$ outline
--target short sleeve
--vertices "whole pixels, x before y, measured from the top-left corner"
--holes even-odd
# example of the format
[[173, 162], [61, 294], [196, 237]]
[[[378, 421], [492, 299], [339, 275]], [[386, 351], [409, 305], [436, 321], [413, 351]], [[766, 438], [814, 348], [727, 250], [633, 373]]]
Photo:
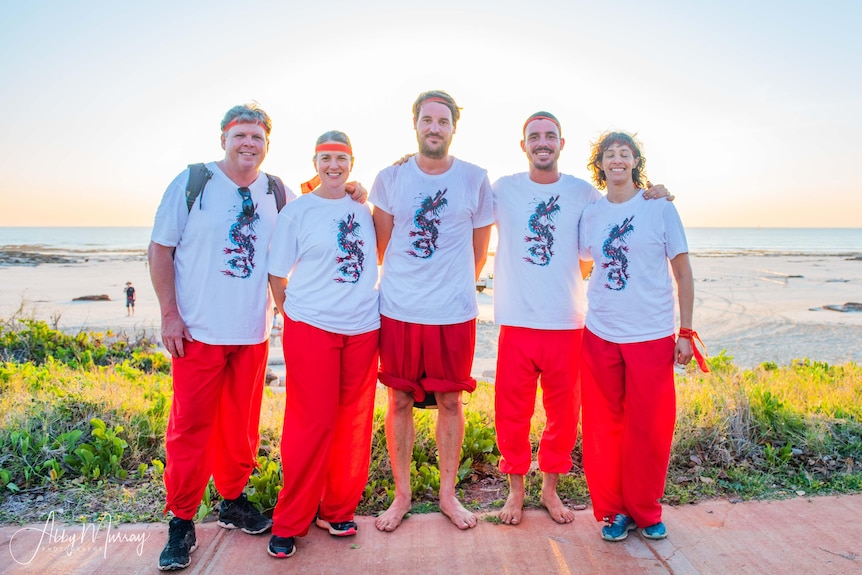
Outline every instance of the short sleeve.
[[393, 210], [392, 204], [389, 195], [392, 188], [393, 172], [392, 168], [388, 168], [378, 173], [369, 194], [369, 202], [387, 213], [392, 214]]
[[494, 200], [493, 193], [489, 179], [486, 172], [484, 172], [483, 179], [479, 189], [479, 194], [477, 210], [473, 218], [473, 229], [485, 227], [494, 223]]
[[671, 260], [681, 253], [688, 253], [688, 248], [687, 241], [684, 228], [680, 217], [674, 205], [667, 201], [662, 214], [666, 237], [666, 257]]
[[286, 278], [294, 267], [298, 256], [298, 223], [293, 216], [294, 211], [289, 203], [278, 215], [270, 246], [269, 267], [269, 274], [278, 277]]
[[[176, 247], [179, 243], [189, 215], [185, 192], [189, 176], [188, 168], [178, 175], [169, 185], [164, 193], [156, 213], [151, 238], [153, 242], [166, 247]], [[195, 205], [201, 200], [197, 199]]]

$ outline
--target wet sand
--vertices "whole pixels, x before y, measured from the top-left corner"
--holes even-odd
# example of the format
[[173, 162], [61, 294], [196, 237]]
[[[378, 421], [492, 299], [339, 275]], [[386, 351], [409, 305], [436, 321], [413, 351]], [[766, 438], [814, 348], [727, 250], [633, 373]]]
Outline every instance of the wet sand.
[[[696, 291], [695, 326], [713, 356], [724, 349], [738, 367], [750, 368], [768, 360], [783, 365], [802, 357], [830, 363], [862, 362], [862, 312], [838, 312], [822, 306], [841, 306], [849, 302], [862, 302], [862, 260], [836, 256], [738, 256], [704, 257], [692, 256]], [[159, 311], [143, 256], [72, 263], [43, 263], [36, 265], [0, 265], [0, 317], [8, 318], [21, 308], [25, 317], [36, 317], [71, 333], [80, 330], [142, 332], [157, 334], [159, 326]], [[497, 328], [493, 323], [493, 287], [477, 294], [480, 310], [473, 376], [491, 379], [495, 368]], [[137, 288], [136, 315], [127, 318], [123, 289], [128, 280]], [[77, 296], [109, 294], [111, 301], [72, 302]], [[274, 369], [279, 373], [281, 350], [276, 344], [271, 354]]]

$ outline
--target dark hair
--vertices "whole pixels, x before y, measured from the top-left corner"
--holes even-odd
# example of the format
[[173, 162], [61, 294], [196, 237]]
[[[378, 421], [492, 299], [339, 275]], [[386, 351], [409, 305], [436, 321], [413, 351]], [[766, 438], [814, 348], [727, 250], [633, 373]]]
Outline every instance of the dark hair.
[[526, 129], [529, 123], [535, 119], [539, 118], [551, 120], [557, 127], [559, 132], [559, 136], [562, 137], [562, 132], [561, 125], [558, 119], [552, 114], [548, 112], [544, 111], [540, 111], [535, 113], [528, 117], [523, 126], [522, 131], [522, 137], [525, 138], [526, 136]]
[[254, 102], [240, 105], [232, 107], [225, 115], [221, 122], [221, 129], [223, 133], [229, 123], [235, 120], [241, 123], [253, 123], [260, 124], [264, 129], [268, 138], [272, 128], [272, 123], [269, 115]]
[[454, 98], [444, 91], [440, 90], [433, 90], [421, 93], [413, 103], [413, 122], [415, 126], [418, 119], [420, 109], [423, 103], [429, 99], [438, 99], [443, 101], [441, 102], [448, 107], [451, 111], [453, 127], [456, 127], [460, 116], [460, 109], [455, 102]]
[[641, 144], [635, 139], [636, 134], [632, 135], [622, 132], [604, 132], [597, 141], [591, 144], [591, 156], [587, 168], [591, 170], [597, 189], [606, 189], [606, 175], [601, 168], [604, 153], [611, 146], [615, 144], [629, 147], [637, 161], [637, 165], [632, 168], [632, 180], [638, 187], [645, 188], [647, 179], [645, 171], [646, 160], [641, 151]]

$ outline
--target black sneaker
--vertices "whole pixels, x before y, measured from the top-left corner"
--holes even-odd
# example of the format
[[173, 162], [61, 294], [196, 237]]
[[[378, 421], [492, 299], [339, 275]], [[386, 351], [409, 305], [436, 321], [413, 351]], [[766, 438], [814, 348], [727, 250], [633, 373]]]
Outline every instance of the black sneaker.
[[169, 528], [168, 541], [160, 555], [159, 562], [159, 569], [163, 571], [178, 570], [186, 568], [190, 563], [190, 553], [196, 549], [196, 538], [193, 520], [183, 520], [174, 516], [169, 523]]
[[317, 518], [316, 520], [316, 524], [319, 528], [328, 530], [331, 535], [338, 537], [343, 537], [356, 535], [358, 528], [357, 524], [353, 521], [339, 522], [330, 522]]
[[218, 526], [229, 529], [240, 529], [244, 532], [250, 534], [261, 534], [269, 530], [272, 525], [272, 521], [259, 512], [243, 493], [236, 499], [230, 501], [224, 500], [220, 503]]
[[272, 536], [268, 545], [267, 551], [270, 556], [277, 558], [287, 558], [295, 554], [296, 550], [294, 537], [284, 537]]

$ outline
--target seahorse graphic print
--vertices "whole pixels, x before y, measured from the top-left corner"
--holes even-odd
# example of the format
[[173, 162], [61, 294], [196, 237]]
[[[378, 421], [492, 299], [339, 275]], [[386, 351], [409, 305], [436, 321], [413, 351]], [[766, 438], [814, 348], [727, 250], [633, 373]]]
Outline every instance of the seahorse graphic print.
[[621, 225], [612, 225], [607, 238], [603, 243], [602, 248], [603, 255], [610, 260], [602, 263], [602, 268], [608, 270], [604, 287], [616, 291], [620, 291], [625, 289], [629, 275], [627, 270], [628, 266], [628, 259], [626, 255], [629, 249], [626, 244], [628, 237], [635, 230], [632, 222], [634, 216], [625, 219]]
[[344, 219], [337, 222], [337, 242], [339, 250], [346, 255], [336, 257], [336, 262], [341, 265], [337, 268], [338, 274], [333, 280], [339, 283], [350, 283], [354, 284], [358, 282], [363, 272], [365, 255], [363, 250], [364, 241], [361, 237], [361, 225], [355, 221], [355, 214], [351, 213]]
[[255, 266], [255, 254], [256, 228], [260, 218], [256, 211], [252, 216], [246, 216], [241, 208], [235, 223], [231, 225], [229, 232], [229, 240], [234, 247], [224, 247], [224, 254], [234, 256], [226, 261], [228, 268], [221, 271], [223, 275], [245, 279], [251, 276]]
[[411, 244], [413, 248], [407, 251], [409, 255], [423, 259], [430, 258], [437, 249], [437, 244], [439, 233], [438, 227], [441, 222], [440, 216], [449, 202], [445, 197], [447, 189], [438, 192], [433, 196], [427, 196], [421, 200], [420, 206], [416, 209], [413, 220], [417, 229], [409, 232], [410, 237], [417, 237]]
[[554, 233], [556, 227], [553, 222], [560, 210], [559, 195], [550, 197], [547, 201], [539, 201], [528, 220], [528, 229], [533, 235], [526, 235], [524, 240], [528, 245], [527, 251], [528, 255], [523, 258], [526, 262], [536, 265], [547, 266], [550, 262], [553, 255]]

